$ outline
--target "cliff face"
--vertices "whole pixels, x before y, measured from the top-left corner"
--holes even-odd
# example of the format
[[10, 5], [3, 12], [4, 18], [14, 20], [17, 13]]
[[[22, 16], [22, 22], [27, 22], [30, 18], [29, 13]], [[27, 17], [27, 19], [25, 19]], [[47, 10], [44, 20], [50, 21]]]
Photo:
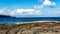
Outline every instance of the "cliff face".
[[60, 34], [60, 23], [51, 23], [53, 24], [45, 23], [28, 23], [26, 24], [19, 24], [7, 25], [0, 25], [0, 34], [54, 34], [52, 33], [56, 34], [54, 33], [59, 34]]

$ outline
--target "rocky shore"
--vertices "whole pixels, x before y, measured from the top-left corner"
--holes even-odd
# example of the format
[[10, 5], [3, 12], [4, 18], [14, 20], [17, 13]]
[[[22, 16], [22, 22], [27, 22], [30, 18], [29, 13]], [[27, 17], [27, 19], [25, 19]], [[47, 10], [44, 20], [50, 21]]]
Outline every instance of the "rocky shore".
[[60, 34], [60, 23], [53, 23], [45, 22], [41, 23], [35, 22], [37, 23], [31, 23], [19, 24], [6, 25], [0, 25], [0, 34]]

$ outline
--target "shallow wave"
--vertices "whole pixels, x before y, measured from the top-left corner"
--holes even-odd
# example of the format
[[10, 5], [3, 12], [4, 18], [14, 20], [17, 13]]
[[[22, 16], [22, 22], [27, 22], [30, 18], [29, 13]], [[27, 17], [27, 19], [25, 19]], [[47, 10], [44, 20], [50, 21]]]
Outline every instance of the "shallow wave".
[[38, 23], [49, 22], [49, 23], [56, 22], [56, 23], [60, 22], [60, 21], [34, 21], [30, 22], [17, 22], [14, 24], [19, 24], [30, 23]]

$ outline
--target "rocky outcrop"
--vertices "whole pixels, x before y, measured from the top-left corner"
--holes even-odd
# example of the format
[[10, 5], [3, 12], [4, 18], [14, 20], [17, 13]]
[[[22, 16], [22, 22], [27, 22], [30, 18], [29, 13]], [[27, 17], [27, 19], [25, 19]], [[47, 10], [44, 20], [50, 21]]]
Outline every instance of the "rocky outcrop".
[[60, 34], [60, 23], [51, 23], [53, 24], [45, 23], [29, 23], [25, 24], [19, 24], [7, 25], [2, 26], [1, 24], [0, 28], [0, 34]]

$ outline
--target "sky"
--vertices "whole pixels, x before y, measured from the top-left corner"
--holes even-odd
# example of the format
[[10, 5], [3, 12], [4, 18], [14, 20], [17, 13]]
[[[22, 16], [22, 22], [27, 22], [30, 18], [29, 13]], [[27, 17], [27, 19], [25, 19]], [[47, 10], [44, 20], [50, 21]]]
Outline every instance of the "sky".
[[0, 0], [0, 15], [6, 15], [16, 17], [60, 17], [60, 3], [59, 5], [60, 1], [60, 0]]

